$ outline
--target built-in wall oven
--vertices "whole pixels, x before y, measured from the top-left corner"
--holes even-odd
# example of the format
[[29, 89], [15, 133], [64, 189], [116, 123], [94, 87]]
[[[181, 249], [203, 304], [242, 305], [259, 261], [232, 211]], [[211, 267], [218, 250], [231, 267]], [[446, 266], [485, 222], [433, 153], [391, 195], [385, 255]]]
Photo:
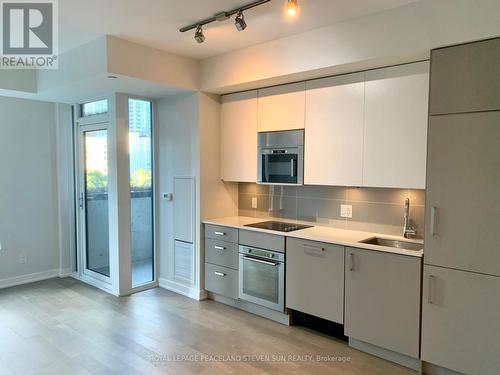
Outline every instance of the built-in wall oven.
[[278, 252], [240, 245], [239, 248], [239, 298], [274, 310], [284, 312], [285, 254]]
[[291, 130], [289, 131], [263, 132], [258, 132], [258, 177], [257, 182], [261, 184], [303, 185], [303, 170], [304, 162], [303, 158], [304, 134], [304, 130]]

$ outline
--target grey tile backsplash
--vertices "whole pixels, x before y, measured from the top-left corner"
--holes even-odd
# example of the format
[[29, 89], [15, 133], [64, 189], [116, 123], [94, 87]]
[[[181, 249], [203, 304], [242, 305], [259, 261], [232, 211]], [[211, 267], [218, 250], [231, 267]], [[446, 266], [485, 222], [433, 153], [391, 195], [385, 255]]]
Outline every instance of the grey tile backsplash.
[[[424, 231], [424, 216], [425, 190], [373, 188], [353, 188], [326, 186], [277, 186], [259, 185], [251, 183], [239, 183], [239, 215], [263, 218], [283, 218], [310, 222], [340, 228], [375, 232], [393, 235], [401, 235], [402, 231], [404, 204], [406, 197], [410, 198], [410, 217], [417, 230], [417, 237], [423, 237]], [[347, 204], [352, 205], [352, 218], [341, 218], [340, 213], [340, 204]], [[257, 197], [257, 209], [252, 209], [252, 197]]]

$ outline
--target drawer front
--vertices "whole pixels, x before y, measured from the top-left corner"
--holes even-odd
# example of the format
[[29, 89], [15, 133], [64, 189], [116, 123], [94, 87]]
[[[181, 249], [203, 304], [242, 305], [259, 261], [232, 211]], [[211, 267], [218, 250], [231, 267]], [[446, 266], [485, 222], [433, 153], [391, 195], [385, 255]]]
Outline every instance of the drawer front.
[[209, 238], [231, 242], [238, 243], [238, 229], [222, 226], [209, 224], [205, 224], [205, 236]]
[[205, 263], [205, 289], [208, 291], [231, 298], [236, 299], [238, 298], [238, 271], [226, 267]]
[[285, 237], [283, 236], [263, 233], [257, 231], [239, 230], [239, 243], [242, 245], [281, 252], [285, 252]]
[[292, 238], [287, 238], [286, 267], [286, 306], [290, 308], [342, 324], [344, 308], [344, 247], [335, 245]]
[[237, 270], [238, 268], [238, 244], [234, 243], [211, 239], [207, 238], [205, 241], [205, 261], [212, 264], [217, 265], [228, 267]]

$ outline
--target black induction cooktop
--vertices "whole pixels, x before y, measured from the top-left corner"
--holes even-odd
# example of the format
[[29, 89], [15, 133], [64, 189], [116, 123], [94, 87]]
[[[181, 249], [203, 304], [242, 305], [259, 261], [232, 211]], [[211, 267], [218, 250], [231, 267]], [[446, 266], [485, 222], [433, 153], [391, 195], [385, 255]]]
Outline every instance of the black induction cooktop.
[[302, 229], [311, 228], [312, 226], [296, 224], [292, 223], [273, 221], [266, 221], [264, 222], [260, 222], [252, 224], [248, 224], [244, 226], [276, 231], [285, 232], [289, 232], [298, 230]]

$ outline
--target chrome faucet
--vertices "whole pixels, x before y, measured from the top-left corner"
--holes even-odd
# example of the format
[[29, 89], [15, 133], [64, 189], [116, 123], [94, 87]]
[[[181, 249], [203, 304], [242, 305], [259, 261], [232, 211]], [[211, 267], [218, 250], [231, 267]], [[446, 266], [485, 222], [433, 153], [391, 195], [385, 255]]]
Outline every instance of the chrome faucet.
[[404, 213], [403, 235], [404, 238], [410, 238], [410, 236], [415, 236], [416, 234], [416, 230], [414, 226], [410, 226], [409, 214], [410, 210], [410, 199], [406, 198], [405, 202]]

